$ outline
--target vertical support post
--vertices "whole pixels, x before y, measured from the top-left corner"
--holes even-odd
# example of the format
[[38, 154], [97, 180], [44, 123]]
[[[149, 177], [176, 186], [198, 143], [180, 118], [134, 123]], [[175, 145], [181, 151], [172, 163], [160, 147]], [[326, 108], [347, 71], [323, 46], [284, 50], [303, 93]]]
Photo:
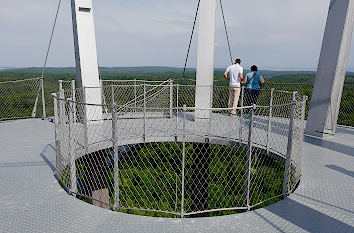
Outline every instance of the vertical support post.
[[100, 82], [101, 96], [102, 99], [101, 102], [102, 103], [104, 104], [104, 110], [107, 115], [108, 113], [108, 109], [106, 101], [106, 99], [104, 91], [103, 83], [101, 79], [98, 81]]
[[60, 92], [63, 88], [63, 80], [58, 80], [59, 86], [59, 90]]
[[179, 84], [177, 84], [176, 87], [176, 138], [177, 140], [178, 132], [178, 128], [179, 112]]
[[171, 78], [170, 85], [170, 118], [174, 117], [173, 116], [173, 81]]
[[186, 114], [187, 108], [186, 110], [186, 105], [183, 105], [183, 145], [182, 162], [182, 189], [181, 212], [181, 216], [183, 219], [184, 215], [184, 205], [185, 187], [185, 159], [186, 141], [185, 139], [186, 135], [185, 131], [186, 125]]
[[272, 123], [271, 118], [272, 120], [273, 102], [274, 88], [271, 89], [270, 98], [270, 104], [269, 111], [268, 124], [267, 141], [267, 154], [269, 154], [270, 150], [270, 142], [272, 126]]
[[44, 83], [43, 79], [44, 78], [40, 79], [41, 86], [42, 98], [42, 110], [43, 108], [42, 118], [46, 118], [46, 109], [45, 98], [44, 87]]
[[296, 95], [299, 93], [295, 91], [294, 90], [292, 97], [292, 101], [296, 101]]
[[[88, 115], [87, 117], [88, 112], [86, 107], [86, 103], [82, 106], [84, 117], [84, 139], [85, 153], [88, 154], [89, 152], [89, 139], [88, 134], [89, 134], [88, 130], [89, 132], [88, 125]], [[86, 93], [86, 89], [84, 86], [83, 88], [83, 95], [84, 97]]]
[[177, 212], [178, 200], [178, 175], [179, 174], [175, 173], [176, 177], [175, 181], [176, 185], [175, 186], [175, 212]]
[[290, 182], [290, 176], [291, 176], [290, 172], [291, 168], [290, 169], [291, 164], [292, 146], [293, 138], [294, 118], [295, 111], [296, 101], [292, 101], [291, 108], [290, 118], [289, 123], [288, 142], [287, 147], [287, 151], [285, 164], [285, 168], [283, 186], [283, 193], [284, 195], [288, 195], [289, 194]]
[[[102, 95], [100, 86], [98, 65], [95, 33], [94, 20], [94, 14], [92, 0], [71, 0], [72, 18], [74, 42], [75, 54], [77, 84], [79, 88], [86, 87], [91, 87], [88, 89], [83, 97], [86, 103], [95, 104], [102, 104]], [[85, 105], [88, 120], [102, 120], [102, 106], [93, 106]]]
[[113, 83], [111, 86], [111, 99], [112, 97], [111, 103], [114, 104], [115, 102], [115, 91]]
[[59, 160], [58, 155], [59, 155], [61, 150], [60, 149], [60, 145], [58, 139], [58, 133], [59, 121], [58, 110], [57, 95], [56, 93], [52, 93], [54, 106], [54, 118], [55, 136], [56, 154], [56, 173], [57, 175], [58, 167], [58, 162]]
[[61, 80], [59, 80], [59, 99], [61, 99], [61, 101], [59, 103], [60, 118], [62, 122], [61, 123], [65, 122], [65, 118], [64, 120], [65, 114], [65, 96], [63, 86], [63, 81]]
[[[195, 107], [198, 109], [208, 109], [212, 107], [212, 98], [213, 93], [210, 91], [209, 86], [213, 86], [214, 72], [214, 59], [215, 37], [216, 11], [216, 0], [204, 0], [200, 2], [199, 15], [198, 47], [197, 58], [196, 85]], [[209, 118], [210, 110], [196, 110], [195, 117], [201, 119], [205, 119]]]
[[73, 101], [73, 106], [74, 122], [78, 121], [77, 120], [77, 113], [76, 98], [76, 91], [75, 80], [73, 80], [72, 79], [71, 84], [72, 99], [74, 102]]
[[318, 65], [311, 103], [311, 107], [309, 113], [307, 122], [306, 133], [313, 136], [324, 137], [330, 135], [334, 135], [336, 131], [339, 110], [341, 103], [342, 94], [348, 60], [354, 25], [354, 5], [352, 0], [331, 0], [323, 39], [321, 52]]
[[117, 119], [117, 113], [116, 104], [112, 102], [112, 137], [114, 156], [114, 209], [118, 209], [119, 211], [120, 204], [120, 200], [119, 196], [120, 192], [119, 187], [119, 165], [118, 144]]
[[239, 141], [241, 144], [242, 142], [242, 138], [243, 124], [244, 108], [243, 110], [244, 104], [244, 92], [245, 88], [243, 85], [241, 88], [241, 102], [240, 104], [241, 108], [240, 123]]
[[306, 112], [306, 108], [307, 104], [308, 96], [303, 96], [303, 100], [302, 113], [302, 120], [305, 120]]
[[75, 147], [74, 128], [73, 117], [73, 113], [72, 102], [70, 102], [70, 99], [67, 99], [66, 103], [67, 102], [69, 106], [69, 147], [70, 167], [70, 171], [71, 183], [70, 192], [75, 193], [77, 193], [77, 188], [76, 183], [77, 185], [76, 170], [76, 165], [75, 158], [76, 160]]
[[138, 80], [134, 79], [134, 107], [136, 113], [137, 103], [137, 81]]
[[245, 196], [245, 204], [249, 211], [250, 209], [250, 190], [251, 174], [252, 156], [253, 144], [252, 139], [252, 135], [254, 120], [254, 115], [256, 106], [254, 103], [250, 116], [249, 132], [248, 137], [248, 149], [246, 161], [246, 180], [245, 185], [246, 189]]
[[[208, 129], [207, 133], [208, 141], [211, 135], [211, 129], [212, 123], [211, 125], [213, 111], [211, 109], [209, 115], [208, 120], [208, 124], [207, 131]], [[213, 93], [213, 86], [210, 86], [210, 90], [211, 88], [210, 92]], [[212, 106], [211, 107], [212, 109]]]
[[143, 113], [143, 121], [144, 131], [143, 130], [144, 143], [146, 140], [146, 85], [144, 82], [143, 87], [144, 91], [143, 96], [144, 100]]

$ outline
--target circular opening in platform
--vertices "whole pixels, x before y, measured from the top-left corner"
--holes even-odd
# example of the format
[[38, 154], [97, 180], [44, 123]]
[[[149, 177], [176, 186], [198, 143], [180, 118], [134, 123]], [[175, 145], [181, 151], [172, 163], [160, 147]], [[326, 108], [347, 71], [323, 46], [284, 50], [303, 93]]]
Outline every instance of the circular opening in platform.
[[[251, 153], [246, 146], [239, 145], [235, 146], [216, 144], [193, 142], [153, 142], [122, 146], [118, 147], [118, 159], [114, 158], [113, 148], [99, 151], [86, 155], [76, 160], [76, 173], [78, 193], [78, 197], [84, 201], [105, 208], [131, 214], [160, 217], [173, 217], [218, 216], [243, 212], [248, 210], [248, 206], [254, 209], [272, 204], [282, 199], [284, 175], [284, 158], [274, 154], [267, 154], [262, 150], [254, 147]], [[60, 178], [64, 186], [70, 187], [70, 168], [68, 164]], [[114, 162], [118, 162], [118, 173], [114, 171]]]

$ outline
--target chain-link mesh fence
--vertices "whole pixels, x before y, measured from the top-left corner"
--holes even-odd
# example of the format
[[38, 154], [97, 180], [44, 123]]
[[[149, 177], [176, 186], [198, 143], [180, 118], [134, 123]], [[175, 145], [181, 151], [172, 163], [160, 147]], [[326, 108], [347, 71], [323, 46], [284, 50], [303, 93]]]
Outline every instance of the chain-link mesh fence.
[[[255, 105], [237, 108], [237, 114], [230, 117], [231, 108], [226, 108], [230, 90], [226, 87], [214, 87], [213, 108], [207, 109], [187, 106], [194, 106], [195, 86], [186, 86], [162, 83], [155, 85], [110, 85], [87, 93], [87, 88], [75, 90], [77, 101], [72, 101], [72, 96], [58, 93], [54, 99], [56, 143], [57, 147], [57, 176], [62, 185], [79, 198], [98, 206], [131, 213], [156, 216], [217, 215], [246, 210], [259, 206], [270, 200], [274, 201], [294, 190], [301, 177], [301, 159], [306, 99], [297, 93], [272, 90], [262, 90]], [[104, 99], [101, 104], [89, 104], [80, 101], [94, 93], [103, 93]], [[207, 117], [197, 118], [197, 111], [205, 111]], [[245, 95], [245, 90], [239, 91]]]
[[[117, 99], [124, 102], [135, 100], [138, 95], [142, 96], [144, 83], [147, 86], [168, 86], [171, 82], [174, 86], [174, 103], [176, 106], [176, 101], [177, 95], [183, 98], [179, 103], [185, 103], [189, 106], [193, 106], [195, 103], [195, 80], [189, 79], [178, 79], [174, 80], [170, 79], [165, 81], [128, 80], [102, 80], [102, 86], [115, 86]], [[254, 103], [260, 105], [269, 105], [271, 90], [272, 89], [279, 93], [274, 101], [274, 104], [288, 103], [289, 99], [282, 99], [281, 94], [282, 91], [291, 92], [297, 92], [303, 96], [309, 96], [305, 110], [305, 118], [306, 120], [310, 106], [313, 88], [314, 84], [312, 82], [294, 83], [284, 83], [269, 81], [264, 84], [259, 92], [255, 94], [255, 91], [245, 88], [240, 95], [239, 102], [239, 106], [249, 106]], [[343, 90], [338, 120], [338, 125], [354, 126], [354, 85], [349, 84], [345, 84]], [[229, 96], [228, 87], [223, 86], [226, 82], [220, 82], [216, 79], [213, 91], [213, 107], [227, 107]], [[70, 85], [70, 81], [63, 81], [63, 89], [66, 91], [73, 89]], [[110, 96], [110, 91], [105, 91], [105, 95], [102, 103], [109, 104], [106, 100], [112, 99]], [[69, 97], [71, 92], [67, 92]], [[183, 104], [179, 104], [178, 106], [183, 106]]]
[[[76, 86], [75, 81], [63, 81], [59, 80], [59, 82], [44, 81], [43, 85], [44, 89], [44, 94], [45, 110], [42, 106], [41, 90], [36, 105], [37, 96], [41, 83], [39, 78], [23, 80], [6, 82], [0, 82], [0, 87], [2, 95], [0, 98], [0, 120], [17, 119], [32, 117], [34, 115], [37, 117], [48, 116], [54, 116], [53, 99], [50, 94], [62, 89], [64, 92], [64, 98], [70, 98], [74, 100], [77, 94], [75, 92]], [[194, 90], [195, 84], [195, 80], [168, 80], [164, 81], [126, 80], [102, 80], [103, 92], [102, 103], [110, 105], [112, 90], [108, 90], [108, 87], [115, 86], [113, 90], [117, 104], [122, 103], [130, 104], [130, 107], [134, 101], [134, 106], [138, 107], [138, 97], [140, 97], [140, 108], [143, 104], [144, 94], [143, 86], [145, 85], [147, 94], [151, 93], [155, 94], [155, 98], [149, 96], [150, 102], [159, 101], [173, 100], [173, 105], [182, 107], [185, 104], [192, 107], [195, 103]], [[239, 106], [248, 106], [254, 103], [258, 105], [269, 105], [271, 89], [291, 92], [297, 91], [300, 95], [309, 97], [305, 110], [305, 120], [308, 114], [313, 88], [313, 83], [308, 82], [300, 83], [281, 83], [270, 81], [264, 84], [258, 96], [246, 89], [240, 95], [239, 102]], [[354, 85], [350, 84], [344, 84], [338, 119], [338, 125], [354, 126]], [[213, 107], [227, 107], [229, 96], [228, 87], [222, 86], [216, 80], [213, 93]], [[279, 104], [289, 102], [286, 100], [282, 99], [280, 93], [274, 100], [274, 104]], [[173, 96], [168, 97], [170, 93], [167, 90], [172, 83], [173, 87]], [[157, 94], [153, 91], [157, 86], [165, 90]], [[159, 102], [156, 106], [162, 106]], [[166, 102], [163, 106], [169, 106]], [[110, 111], [108, 107], [104, 110]]]
[[44, 95], [43, 80], [39, 78], [32, 79], [13, 81], [0, 82], [0, 121], [7, 120], [41, 117], [45, 117], [46, 115], [45, 108], [43, 108]]

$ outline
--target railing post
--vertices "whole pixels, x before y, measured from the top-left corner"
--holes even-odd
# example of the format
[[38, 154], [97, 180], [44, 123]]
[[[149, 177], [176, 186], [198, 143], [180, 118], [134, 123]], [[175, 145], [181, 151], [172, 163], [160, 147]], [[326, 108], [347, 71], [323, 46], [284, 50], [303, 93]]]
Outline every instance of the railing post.
[[73, 80], [72, 79], [71, 84], [72, 100], [74, 101], [73, 104], [73, 110], [74, 118], [74, 122], [77, 122], [77, 114], [76, 99], [76, 93], [75, 80]]
[[179, 116], [179, 84], [177, 84], [176, 87], [176, 139], [178, 135], [178, 122], [179, 118], [178, 120]]
[[171, 78], [170, 85], [170, 118], [174, 117], [173, 116], [173, 81]]
[[119, 211], [120, 204], [120, 200], [119, 196], [120, 192], [119, 187], [119, 165], [118, 148], [118, 144], [117, 119], [117, 111], [115, 103], [112, 103], [112, 137], [114, 156], [114, 204], [114, 210], [118, 209]]
[[240, 126], [239, 139], [240, 145], [242, 142], [242, 138], [243, 124], [244, 108], [243, 110], [244, 104], [244, 91], [245, 87], [243, 85], [241, 88], [241, 98], [240, 107], [241, 105]]
[[112, 101], [111, 99], [111, 104], [114, 104], [115, 102], [115, 91], [113, 83], [111, 86], [111, 95]]
[[143, 134], [144, 142], [146, 142], [146, 85], [144, 82], [143, 86], [144, 90], [143, 97], [144, 98], [143, 101], [143, 122], [144, 130]]
[[56, 154], [56, 174], [58, 170], [58, 162], [59, 160], [58, 155], [59, 155], [61, 150], [60, 149], [60, 144], [58, 140], [58, 133], [59, 121], [58, 110], [57, 95], [56, 93], [52, 93], [54, 106], [54, 120], [55, 136]]
[[44, 83], [43, 79], [40, 79], [41, 86], [42, 98], [42, 110], [43, 108], [42, 118], [46, 118], [46, 113], [45, 98], [44, 87]]
[[137, 81], [138, 80], [134, 79], [134, 107], [136, 113], [137, 103]]
[[186, 125], [186, 105], [183, 105], [183, 144], [182, 161], [182, 190], [181, 207], [181, 216], [183, 219], [184, 215], [184, 204], [185, 186], [185, 159], [186, 141], [185, 139], [186, 135], [185, 131]]
[[100, 82], [101, 96], [101, 102], [104, 106], [103, 107], [106, 114], [108, 114], [108, 108], [106, 104], [106, 100], [104, 90], [103, 83], [101, 79], [98, 81]]
[[65, 96], [63, 86], [63, 80], [59, 80], [59, 99], [61, 99], [61, 101], [59, 103], [59, 109], [60, 113], [59, 113], [61, 117], [60, 118], [62, 122], [60, 123], [64, 123], [66, 119], [64, 119], [65, 115]]
[[[88, 125], [87, 108], [87, 104], [86, 102], [83, 104], [83, 108], [84, 120], [84, 139], [85, 153], [88, 154], [89, 152], [89, 146], [88, 129]], [[83, 96], [84, 101], [86, 101], [86, 91], [86, 87], [83, 87]]]
[[275, 89], [273, 88], [271, 89], [270, 102], [269, 115], [268, 120], [268, 124], [267, 141], [267, 154], [269, 154], [270, 150], [270, 142], [272, 126], [271, 118], [272, 120], [273, 100], [274, 91]]
[[59, 86], [59, 90], [60, 92], [63, 88], [63, 80], [58, 80]]
[[76, 160], [75, 151], [75, 143], [74, 132], [73, 113], [72, 102], [68, 98], [66, 102], [67, 102], [69, 106], [69, 147], [70, 167], [70, 171], [71, 183], [70, 192], [74, 193], [73, 194], [77, 193], [77, 188], [76, 183], [77, 185], [76, 169], [76, 165], [75, 158]]
[[287, 149], [285, 165], [284, 179], [283, 184], [283, 194], [285, 195], [289, 194], [290, 178], [291, 174], [290, 170], [292, 169], [290, 168], [291, 164], [292, 146], [293, 138], [294, 118], [295, 111], [296, 101], [292, 101], [291, 108], [290, 118], [289, 123], [289, 127], [288, 138]]
[[254, 121], [254, 117], [256, 106], [254, 103], [250, 116], [249, 130], [248, 139], [248, 148], [246, 160], [246, 179], [245, 186], [246, 190], [245, 195], [245, 204], [248, 210], [250, 210], [250, 189], [251, 175], [252, 155], [253, 146], [252, 139], [252, 134]]
[[303, 96], [303, 100], [302, 113], [302, 120], [305, 120], [306, 112], [306, 106], [308, 98], [308, 96]]
[[299, 93], [295, 91], [294, 90], [292, 97], [292, 101], [296, 101], [296, 95]]

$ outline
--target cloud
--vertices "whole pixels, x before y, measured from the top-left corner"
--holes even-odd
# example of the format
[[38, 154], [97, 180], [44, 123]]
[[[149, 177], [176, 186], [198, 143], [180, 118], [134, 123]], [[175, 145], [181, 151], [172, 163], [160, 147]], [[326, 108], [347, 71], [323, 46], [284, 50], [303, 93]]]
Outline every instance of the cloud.
[[[197, 0], [134, 0], [130, 1], [116, 0], [93, 0], [98, 54], [101, 66], [129, 66], [152, 65], [183, 66], [195, 12]], [[324, 28], [329, 4], [329, 0], [300, 0], [296, 1], [284, 0], [251, 0], [245, 1], [223, 0], [224, 7], [232, 49], [234, 56], [243, 58], [245, 66], [256, 63], [260, 66], [286, 67], [293, 66], [316, 67], [320, 51]], [[0, 17], [0, 27], [2, 31], [0, 39], [0, 66], [40, 66], [43, 62], [58, 0], [1, 0]], [[73, 38], [72, 34], [70, 1], [62, 1], [62, 6], [49, 59], [49, 66], [74, 66]], [[215, 63], [216, 67], [225, 67], [229, 62], [225, 34], [219, 6], [218, 5], [217, 16]], [[196, 62], [197, 36], [196, 32], [193, 42], [189, 66], [195, 66]]]

